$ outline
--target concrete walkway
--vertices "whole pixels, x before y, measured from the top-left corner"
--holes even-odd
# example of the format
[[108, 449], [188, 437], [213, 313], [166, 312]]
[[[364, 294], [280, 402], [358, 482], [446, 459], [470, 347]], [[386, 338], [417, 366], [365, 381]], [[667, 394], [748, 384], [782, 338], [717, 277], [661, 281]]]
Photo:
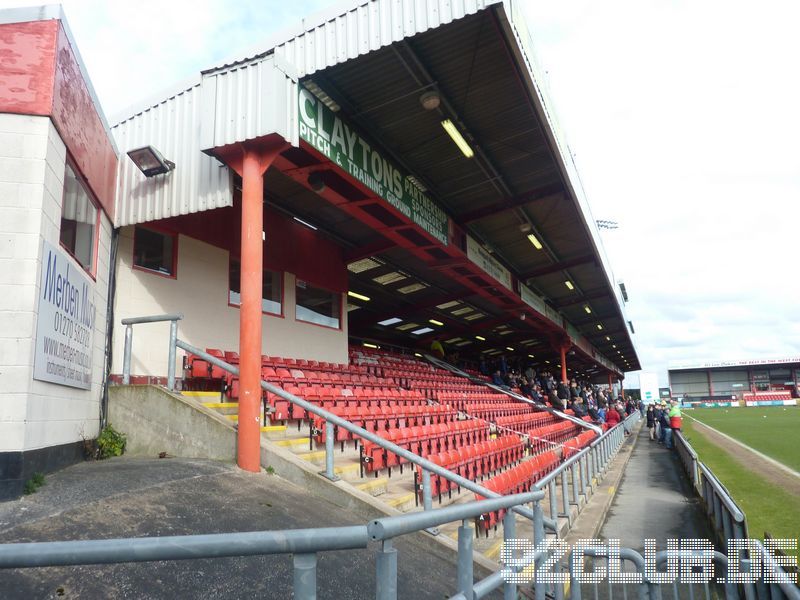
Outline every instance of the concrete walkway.
[[[327, 502], [276, 476], [246, 473], [229, 464], [193, 459], [142, 459], [124, 458], [80, 464], [48, 476], [46, 485], [35, 494], [16, 501], [0, 503], [0, 543], [172, 535], [297, 528], [367, 523], [368, 518]], [[199, 598], [291, 598], [292, 573], [290, 556], [267, 556], [52, 568], [0, 570], [0, 596], [3, 600], [51, 598], [125, 598], [148, 599]], [[398, 538], [398, 598], [439, 600], [454, 593], [456, 569], [453, 556], [444, 556], [442, 548], [412, 535]], [[375, 597], [375, 545], [366, 550], [322, 553], [318, 569], [318, 597], [340, 600]]]
[[645, 538], [655, 538], [658, 549], [666, 549], [666, 539], [691, 538], [712, 539], [704, 509], [693, 491], [675, 451], [666, 450], [663, 445], [650, 441], [647, 427], [642, 425], [630, 459], [605, 521], [600, 531], [600, 538], [619, 539], [622, 547], [628, 547], [642, 552]]

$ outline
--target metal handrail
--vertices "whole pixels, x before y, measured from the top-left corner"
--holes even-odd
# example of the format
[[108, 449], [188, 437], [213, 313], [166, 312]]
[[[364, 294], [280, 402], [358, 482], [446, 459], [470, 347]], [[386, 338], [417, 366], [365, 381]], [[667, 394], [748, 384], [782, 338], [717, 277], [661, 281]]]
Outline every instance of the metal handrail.
[[214, 534], [49, 542], [35, 542], [0, 544], [0, 568], [17, 568], [173, 560], [294, 553], [304, 553], [365, 548], [370, 540], [381, 541], [462, 519], [468, 519], [487, 513], [541, 500], [543, 492], [529, 492], [431, 510], [426, 513], [414, 513], [374, 520], [365, 525], [272, 531], [258, 531]]
[[173, 390], [175, 381], [175, 367], [177, 331], [177, 321], [184, 319], [182, 313], [169, 313], [167, 314], [128, 318], [122, 319], [121, 323], [126, 326], [124, 342], [123, 369], [123, 384], [128, 385], [130, 381], [131, 358], [133, 334], [133, 325], [138, 324], [162, 322], [170, 321], [170, 332], [167, 385], [168, 389]]
[[726, 488], [717, 478], [709, 468], [704, 463], [699, 462], [698, 467], [703, 475], [712, 485], [715, 492], [736, 521], [741, 523], [745, 521], [745, 515], [737, 505]]

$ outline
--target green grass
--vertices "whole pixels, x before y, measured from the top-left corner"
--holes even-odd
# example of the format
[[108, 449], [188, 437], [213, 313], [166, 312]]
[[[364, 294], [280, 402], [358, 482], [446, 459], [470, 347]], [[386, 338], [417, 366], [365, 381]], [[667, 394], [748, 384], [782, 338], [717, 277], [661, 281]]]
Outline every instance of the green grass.
[[[741, 407], [728, 409], [718, 408], [695, 409], [686, 411], [686, 415], [693, 417], [797, 471], [800, 471], [800, 445], [797, 440], [800, 435], [800, 407]], [[684, 419], [690, 423], [692, 419]]]
[[[695, 429], [690, 419], [684, 419], [683, 433], [702, 460], [725, 486], [746, 515], [750, 537], [762, 539], [765, 530], [776, 538], [800, 539], [800, 512], [797, 508], [800, 503], [800, 499], [768, 481], [744, 467], [726, 452], [711, 442]], [[732, 409], [743, 411], [747, 409]], [[712, 411], [721, 409], [708, 409]]]

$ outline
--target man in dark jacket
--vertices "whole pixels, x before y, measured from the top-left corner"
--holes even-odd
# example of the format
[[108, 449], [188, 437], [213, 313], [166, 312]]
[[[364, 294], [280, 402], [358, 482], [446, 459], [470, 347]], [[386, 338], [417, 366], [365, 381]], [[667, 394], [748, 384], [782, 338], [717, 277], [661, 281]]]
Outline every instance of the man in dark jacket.
[[668, 413], [665, 407], [662, 407], [659, 420], [660, 426], [663, 433], [663, 443], [667, 449], [672, 449], [672, 431], [669, 418]]

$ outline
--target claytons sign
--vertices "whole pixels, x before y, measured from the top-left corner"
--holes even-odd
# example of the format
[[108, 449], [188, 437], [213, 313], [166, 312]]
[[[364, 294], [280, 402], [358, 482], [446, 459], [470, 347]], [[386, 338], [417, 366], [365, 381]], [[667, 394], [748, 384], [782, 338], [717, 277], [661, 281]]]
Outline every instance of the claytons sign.
[[299, 131], [300, 137], [381, 198], [443, 244], [448, 244], [448, 218], [444, 211], [411, 182], [393, 163], [385, 158], [350, 125], [327, 107], [309, 91], [299, 87]]

